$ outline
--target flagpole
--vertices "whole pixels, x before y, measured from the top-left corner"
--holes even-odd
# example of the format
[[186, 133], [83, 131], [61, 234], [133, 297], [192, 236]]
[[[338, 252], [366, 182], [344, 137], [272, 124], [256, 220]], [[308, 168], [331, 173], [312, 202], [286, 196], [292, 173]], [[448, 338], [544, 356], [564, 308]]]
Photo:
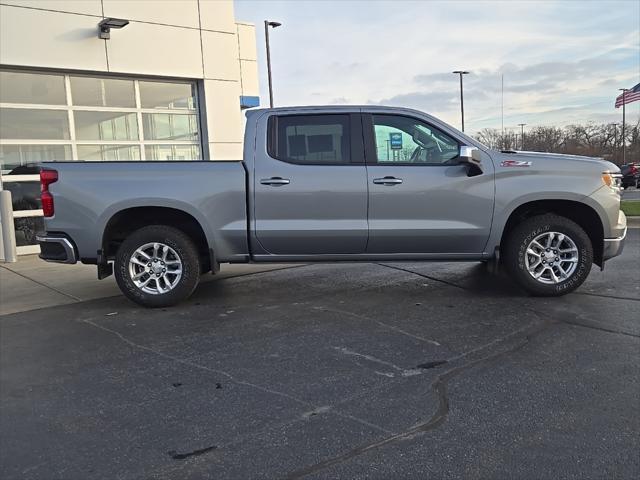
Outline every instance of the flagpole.
[[626, 114], [625, 107], [626, 93], [627, 89], [619, 89], [622, 90], [622, 106], [623, 110], [622, 121], [622, 133], [621, 137], [622, 141], [622, 165], [626, 164], [626, 143], [625, 132]]

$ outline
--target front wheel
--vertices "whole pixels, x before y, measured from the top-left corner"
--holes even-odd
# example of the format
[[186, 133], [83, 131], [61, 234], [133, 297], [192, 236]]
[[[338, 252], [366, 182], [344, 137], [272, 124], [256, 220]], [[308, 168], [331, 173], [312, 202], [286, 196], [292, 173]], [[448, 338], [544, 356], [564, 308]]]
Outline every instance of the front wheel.
[[581, 227], [570, 219], [554, 214], [547, 214], [528, 218], [514, 228], [510, 233], [503, 248], [503, 259], [505, 267], [515, 281], [528, 292], [537, 296], [558, 296], [566, 294], [578, 288], [586, 279], [590, 272], [593, 260], [593, 249], [589, 237]]
[[117, 283], [123, 294], [133, 301], [146, 307], [163, 307], [173, 305], [189, 297], [199, 282], [200, 266], [197, 248], [189, 237], [175, 228], [163, 225], [150, 225], [135, 231], [124, 240], [117, 252], [114, 267], [114, 272]]

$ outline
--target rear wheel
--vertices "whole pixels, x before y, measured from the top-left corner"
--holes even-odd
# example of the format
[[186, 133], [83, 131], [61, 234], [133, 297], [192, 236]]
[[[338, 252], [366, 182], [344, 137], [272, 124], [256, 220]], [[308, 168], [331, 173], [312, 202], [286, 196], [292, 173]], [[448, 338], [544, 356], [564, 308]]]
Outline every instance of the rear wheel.
[[578, 288], [586, 279], [590, 271], [593, 260], [593, 251], [590, 239], [584, 230], [570, 219], [553, 214], [546, 214], [526, 219], [511, 231], [503, 248], [503, 259], [505, 267], [513, 279], [529, 293], [539, 296], [557, 296], [566, 294]]
[[125, 296], [137, 303], [146, 307], [163, 307], [173, 305], [189, 297], [198, 284], [200, 271], [200, 264], [197, 249], [189, 237], [175, 228], [163, 225], [152, 225], [137, 230], [124, 240], [116, 254], [114, 273], [119, 287]]

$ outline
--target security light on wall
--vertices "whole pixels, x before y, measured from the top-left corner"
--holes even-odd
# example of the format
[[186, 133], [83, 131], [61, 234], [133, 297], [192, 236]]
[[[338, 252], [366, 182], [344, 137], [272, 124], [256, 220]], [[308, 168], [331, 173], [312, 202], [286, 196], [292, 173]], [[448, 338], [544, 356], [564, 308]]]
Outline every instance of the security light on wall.
[[100, 32], [98, 37], [105, 40], [110, 39], [110, 32], [111, 28], [119, 29], [124, 27], [129, 24], [129, 21], [124, 19], [106, 18], [98, 24]]

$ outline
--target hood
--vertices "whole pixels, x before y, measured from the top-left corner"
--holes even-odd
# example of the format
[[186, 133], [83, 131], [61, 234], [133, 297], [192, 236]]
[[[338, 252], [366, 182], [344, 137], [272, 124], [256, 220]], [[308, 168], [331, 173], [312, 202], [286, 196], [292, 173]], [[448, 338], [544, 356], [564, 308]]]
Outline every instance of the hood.
[[587, 163], [592, 166], [602, 168], [602, 171], [619, 172], [619, 167], [612, 163], [601, 158], [575, 155], [542, 152], [522, 151], [501, 151], [497, 157], [500, 162], [505, 160], [530, 161], [535, 168], [536, 161], [541, 161], [545, 163], [550, 162], [574, 162]]

